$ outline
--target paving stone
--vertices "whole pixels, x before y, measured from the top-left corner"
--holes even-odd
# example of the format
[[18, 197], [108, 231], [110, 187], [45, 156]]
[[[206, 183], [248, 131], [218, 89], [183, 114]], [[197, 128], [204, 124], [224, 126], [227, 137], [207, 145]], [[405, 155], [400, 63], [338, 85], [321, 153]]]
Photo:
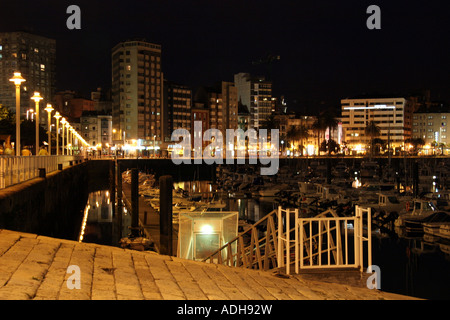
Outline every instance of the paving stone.
[[[162, 255], [154, 252], [142, 252], [113, 247], [52, 238], [0, 229], [0, 299], [29, 300], [139, 300], [143, 299], [158, 300], [297, 300], [353, 299], [376, 300], [388, 299], [395, 300], [415, 298], [354, 286], [350, 284], [318, 281], [301, 275], [280, 276], [271, 271], [262, 271], [211, 264]], [[80, 289], [71, 287], [75, 273], [68, 272], [68, 266], [79, 266]]]

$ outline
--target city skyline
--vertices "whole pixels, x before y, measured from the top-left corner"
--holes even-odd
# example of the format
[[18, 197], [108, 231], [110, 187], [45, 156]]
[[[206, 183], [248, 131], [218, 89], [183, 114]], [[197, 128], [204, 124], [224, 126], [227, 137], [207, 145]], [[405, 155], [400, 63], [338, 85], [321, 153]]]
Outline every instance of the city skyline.
[[[256, 1], [207, 2], [203, 1], [187, 2], [166, 1], [162, 3], [129, 1], [125, 4], [119, 1], [77, 1], [81, 11], [81, 30], [69, 30], [66, 26], [68, 1], [41, 1], [37, 4], [26, 1], [19, 5], [13, 2], [2, 4], [0, 27], [2, 31], [27, 31], [55, 39], [57, 44], [57, 90], [77, 90], [86, 95], [98, 87], [111, 87], [111, 50], [118, 42], [139, 38], [162, 45], [162, 69], [165, 79], [193, 87], [212, 84], [221, 81], [232, 81], [233, 75], [240, 72], [261, 73], [272, 78], [274, 96], [284, 95], [291, 110], [309, 113], [330, 106], [339, 107], [340, 99], [360, 94], [415, 94], [429, 89], [434, 100], [449, 100], [449, 64], [446, 58], [450, 52], [448, 43], [442, 39], [448, 29], [440, 1], [427, 2], [426, 6], [413, 2], [392, 4], [385, 1], [376, 1], [381, 9], [381, 30], [369, 30], [366, 26], [368, 1], [327, 2], [319, 4]], [[269, 65], [260, 62], [271, 56], [281, 57]]]

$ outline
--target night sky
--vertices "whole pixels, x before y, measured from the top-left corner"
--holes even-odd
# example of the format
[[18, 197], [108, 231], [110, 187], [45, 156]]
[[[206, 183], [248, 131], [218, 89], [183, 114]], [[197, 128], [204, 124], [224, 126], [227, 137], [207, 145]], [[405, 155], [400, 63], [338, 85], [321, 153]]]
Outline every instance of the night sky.
[[[233, 73], [244, 72], [264, 73], [273, 79], [275, 96], [284, 95], [291, 109], [312, 114], [322, 108], [339, 105], [339, 99], [361, 94], [394, 94], [401, 95], [421, 93], [427, 89], [431, 90], [432, 99], [450, 101], [450, 21], [445, 1], [399, 1], [357, 0], [307, 1], [223, 0], [219, 1], [163, 0], [104, 0], [77, 1], [54, 0], [16, 1], [2, 0], [0, 6], [0, 31], [27, 31], [57, 39], [57, 90], [75, 90], [87, 95], [98, 87], [110, 87], [111, 78], [110, 55], [112, 47], [120, 41], [139, 38], [162, 45], [163, 53], [162, 67], [166, 79], [190, 86], [211, 85], [220, 80], [233, 81]], [[65, 27], [68, 15], [65, 8], [76, 3], [81, 9], [81, 30], [69, 30]], [[374, 4], [381, 8], [381, 30], [370, 30], [366, 28], [367, 7]], [[270, 65], [253, 63], [269, 55], [279, 55], [281, 59]]]

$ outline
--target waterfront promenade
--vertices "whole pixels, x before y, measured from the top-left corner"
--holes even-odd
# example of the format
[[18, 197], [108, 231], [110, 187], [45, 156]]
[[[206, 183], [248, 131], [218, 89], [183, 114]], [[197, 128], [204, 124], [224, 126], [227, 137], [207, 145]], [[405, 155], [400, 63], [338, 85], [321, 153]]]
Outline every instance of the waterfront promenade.
[[[152, 252], [143, 252], [102, 245], [83, 243], [0, 229], [0, 299], [29, 300], [206, 300], [366, 300], [407, 300], [415, 298], [369, 289], [359, 286], [314, 280], [305, 276], [299, 275], [288, 277], [277, 276], [273, 271], [261, 271], [236, 268], [181, 259]], [[75, 274], [68, 273], [68, 266], [78, 266], [80, 271], [79, 278], [80, 287], [71, 289], [67, 285]]]

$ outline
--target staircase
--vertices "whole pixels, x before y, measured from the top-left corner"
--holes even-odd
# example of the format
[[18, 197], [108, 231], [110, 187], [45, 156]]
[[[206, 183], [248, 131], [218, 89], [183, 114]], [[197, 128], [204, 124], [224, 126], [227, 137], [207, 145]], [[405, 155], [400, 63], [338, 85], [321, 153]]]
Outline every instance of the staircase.
[[253, 269], [268, 270], [277, 268], [285, 271], [286, 274], [290, 274], [293, 267], [295, 273], [308, 270], [328, 270], [359, 269], [362, 273], [364, 257], [367, 256], [367, 266], [372, 265], [371, 238], [371, 210], [356, 206], [355, 215], [347, 217], [339, 217], [331, 208], [313, 217], [305, 218], [299, 217], [298, 209], [284, 209], [280, 207], [274, 210], [233, 239], [203, 260], [206, 262]]

